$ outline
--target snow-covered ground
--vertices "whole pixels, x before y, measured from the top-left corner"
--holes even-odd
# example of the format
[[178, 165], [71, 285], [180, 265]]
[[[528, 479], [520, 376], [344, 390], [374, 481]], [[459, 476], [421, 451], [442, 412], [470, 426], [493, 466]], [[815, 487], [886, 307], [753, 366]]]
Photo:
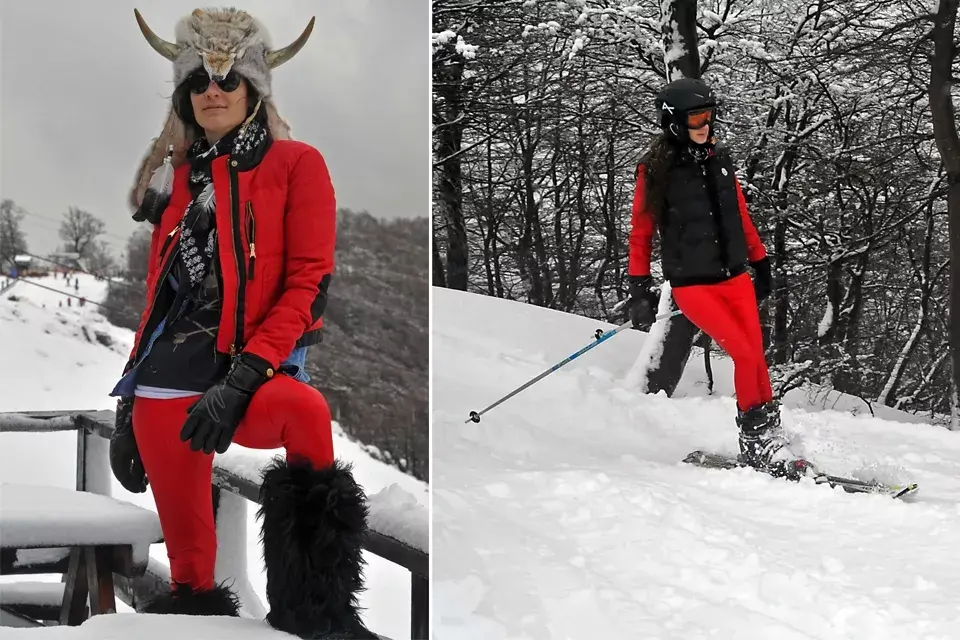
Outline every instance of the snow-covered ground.
[[[20, 281], [0, 299], [0, 354], [4, 366], [0, 370], [0, 412], [19, 411], [115, 409], [115, 400], [108, 396], [123, 368], [132, 345], [133, 332], [110, 325], [90, 302], [81, 308], [75, 298], [68, 308], [65, 295]], [[0, 433], [0, 482], [19, 482], [70, 488], [75, 487], [76, 434], [72, 433]], [[335, 451], [339, 457], [354, 462], [354, 473], [371, 498], [378, 526], [388, 520], [384, 506], [408, 504], [406, 515], [428, 507], [427, 485], [370, 457], [335, 425]], [[396, 639], [410, 638], [410, 576], [407, 570], [367, 553], [366, 590], [359, 599], [367, 625], [377, 632]], [[259, 525], [255, 518], [256, 505], [248, 504], [247, 555], [250, 581], [265, 603], [265, 578], [258, 539]], [[95, 301], [103, 300], [107, 284], [81, 274], [78, 290], [53, 277], [28, 280], [58, 291], [68, 291]], [[283, 450], [255, 451], [234, 445], [221, 457], [225, 463], [245, 470], [258, 458], [265, 462]], [[112, 479], [112, 496], [155, 511], [151, 493], [131, 495]], [[394, 528], [405, 540], [424, 541], [427, 531], [400, 517]], [[98, 625], [119, 624], [114, 634], [99, 626], [89, 637], [129, 637], [129, 627], [136, 619]], [[188, 633], [175, 627], [177, 623], [151, 621], [167, 637], [179, 630], [184, 637], [215, 637], [197, 629]], [[53, 631], [31, 629], [17, 632], [5, 628], [0, 636], [7, 637], [61, 637]], [[220, 635], [241, 639], [260, 628], [251, 620]], [[164, 545], [152, 545], [150, 556], [167, 564]], [[4, 577], [0, 581], [37, 580], [38, 576]], [[59, 574], [42, 578], [58, 582]]]
[[464, 423], [472, 409], [478, 411], [588, 343], [604, 323], [520, 303], [433, 288], [433, 627], [436, 639], [575, 638], [846, 640], [957, 640], [960, 633], [960, 435], [889, 409], [870, 416], [863, 401], [837, 394], [792, 392], [785, 401], [784, 424], [810, 459], [833, 473], [916, 480], [921, 490], [910, 502], [769, 478], [753, 471], [707, 471], [678, 462], [694, 448], [733, 453], [736, 449], [731, 363], [714, 358], [715, 396], [707, 395], [701, 356], [693, 356], [675, 397], [639, 395], [627, 383], [647, 334], [626, 330], [483, 416], [479, 424]]

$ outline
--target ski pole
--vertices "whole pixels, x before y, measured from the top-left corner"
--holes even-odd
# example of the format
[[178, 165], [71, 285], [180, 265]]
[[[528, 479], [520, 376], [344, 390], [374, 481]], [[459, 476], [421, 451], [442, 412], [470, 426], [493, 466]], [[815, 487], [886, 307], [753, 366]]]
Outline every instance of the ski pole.
[[[605, 341], [611, 338], [621, 331], [632, 326], [632, 321], [628, 321], [623, 324], [605, 333], [597, 329], [594, 341], [519, 387], [489, 406], [480, 411], [471, 411], [469, 417], [464, 424], [471, 422], [480, 423], [480, 416], [544, 378]], [[656, 316], [655, 322], [682, 314], [679, 309]]]

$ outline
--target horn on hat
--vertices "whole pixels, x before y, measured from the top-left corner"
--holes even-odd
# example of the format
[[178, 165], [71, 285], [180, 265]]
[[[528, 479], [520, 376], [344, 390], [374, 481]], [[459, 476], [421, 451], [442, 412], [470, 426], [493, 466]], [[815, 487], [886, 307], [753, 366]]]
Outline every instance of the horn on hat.
[[311, 34], [316, 19], [312, 16], [307, 26], [299, 37], [291, 44], [281, 49], [271, 51], [266, 54], [266, 61], [268, 68], [272, 69], [277, 67], [293, 58], [305, 44]]
[[155, 34], [146, 23], [137, 9], [134, 9], [136, 19], [143, 35], [152, 48], [168, 60], [172, 61], [176, 60], [181, 50], [181, 46], [164, 40]]

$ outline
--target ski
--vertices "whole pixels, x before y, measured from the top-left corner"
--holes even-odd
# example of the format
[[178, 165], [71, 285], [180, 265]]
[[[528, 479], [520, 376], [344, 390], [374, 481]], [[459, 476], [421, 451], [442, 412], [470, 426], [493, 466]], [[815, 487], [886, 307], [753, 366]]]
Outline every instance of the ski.
[[[900, 485], [887, 485], [874, 481], [870, 482], [837, 476], [816, 471], [811, 474], [803, 477], [809, 477], [819, 484], [828, 484], [832, 487], [840, 487], [850, 493], [866, 493], [884, 495], [897, 499], [916, 493], [919, 486], [915, 483]], [[739, 461], [735, 457], [697, 450], [687, 455], [683, 462], [704, 468], [721, 469], [749, 468], [774, 476], [773, 472], [763, 469], [755, 469]], [[775, 476], [793, 480], [798, 478], [786, 476]], [[804, 462], [798, 461], [802, 467]]]

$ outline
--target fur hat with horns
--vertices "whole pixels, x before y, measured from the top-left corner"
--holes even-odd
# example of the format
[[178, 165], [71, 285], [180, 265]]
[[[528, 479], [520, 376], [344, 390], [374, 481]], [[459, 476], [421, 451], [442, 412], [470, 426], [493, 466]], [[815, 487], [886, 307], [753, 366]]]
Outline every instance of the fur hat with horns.
[[[257, 91], [267, 112], [267, 123], [274, 140], [291, 139], [289, 124], [280, 117], [272, 98], [271, 83], [271, 70], [294, 57], [304, 45], [311, 34], [316, 19], [312, 17], [301, 35], [291, 44], [281, 49], [273, 50], [267, 31], [260, 22], [244, 11], [232, 8], [197, 10], [179, 20], [175, 30], [176, 43], [165, 41], [153, 32], [135, 8], [134, 13], [141, 31], [152, 48], [174, 64], [174, 87], [178, 87], [187, 77], [201, 67], [215, 80], [223, 79], [232, 69], [245, 78]], [[194, 141], [192, 132], [179, 118], [171, 105], [161, 134], [153, 142], [139, 167], [130, 197], [130, 203], [134, 211], [140, 207], [149, 184], [172, 181], [172, 170], [184, 162], [187, 149]]]

